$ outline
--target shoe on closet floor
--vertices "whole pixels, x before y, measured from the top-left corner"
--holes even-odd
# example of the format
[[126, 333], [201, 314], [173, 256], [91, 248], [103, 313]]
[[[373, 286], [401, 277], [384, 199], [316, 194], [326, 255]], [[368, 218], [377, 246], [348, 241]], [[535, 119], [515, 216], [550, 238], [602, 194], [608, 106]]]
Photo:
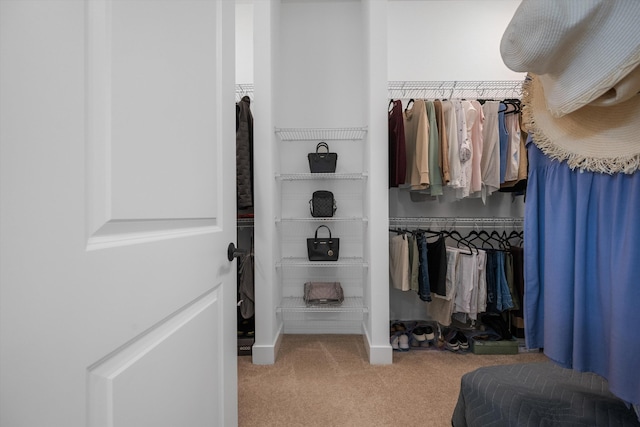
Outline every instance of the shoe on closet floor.
[[445, 338], [445, 345], [446, 349], [454, 352], [460, 350], [460, 343], [457, 336], [459, 332], [455, 331], [450, 331]]
[[425, 325], [425, 330], [426, 340], [431, 341], [433, 341], [435, 338], [435, 334], [434, 330], [432, 326], [427, 325], [426, 327]]
[[401, 334], [398, 339], [398, 346], [400, 351], [408, 351], [410, 347], [409, 344], [409, 338], [407, 334]]
[[467, 337], [461, 331], [457, 331], [456, 338], [458, 342], [460, 350], [465, 351], [469, 349], [469, 343]]
[[401, 351], [405, 351], [409, 350], [409, 338], [406, 334], [407, 327], [401, 322], [396, 322], [391, 325], [390, 330], [390, 341], [393, 350]]
[[404, 323], [400, 322], [396, 322], [392, 324], [390, 328], [390, 332], [392, 335], [398, 332], [405, 332], [407, 329]]
[[419, 327], [414, 328], [412, 332], [412, 337], [419, 345], [427, 339], [427, 333], [426, 328], [422, 326], [417, 326]]
[[391, 337], [391, 345], [393, 350], [397, 350], [398, 351], [400, 350], [399, 345], [399, 336], [396, 335]]

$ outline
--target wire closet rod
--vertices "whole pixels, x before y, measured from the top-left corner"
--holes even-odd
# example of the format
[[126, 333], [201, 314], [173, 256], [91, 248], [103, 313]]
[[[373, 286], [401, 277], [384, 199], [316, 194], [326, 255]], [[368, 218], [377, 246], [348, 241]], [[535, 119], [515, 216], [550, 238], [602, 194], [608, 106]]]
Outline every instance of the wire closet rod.
[[[505, 80], [501, 81], [389, 81], [388, 86], [389, 98], [463, 98], [463, 97], [475, 99], [480, 98], [520, 98], [522, 94], [522, 90], [523, 80]], [[236, 101], [240, 101], [243, 96], [249, 96], [252, 100], [254, 97], [254, 84], [236, 84], [235, 91], [236, 97]]]
[[502, 81], [389, 81], [388, 86], [389, 98], [403, 99], [414, 98], [439, 98], [444, 99], [457, 98], [461, 98], [480, 99], [478, 98], [495, 99], [518, 98], [522, 97], [522, 88], [524, 80], [504, 80]]
[[455, 229], [464, 228], [471, 229], [492, 228], [522, 228], [524, 224], [524, 219], [516, 217], [402, 217], [398, 218], [389, 218], [389, 225], [399, 227], [422, 227], [426, 228], [430, 227], [442, 229]]

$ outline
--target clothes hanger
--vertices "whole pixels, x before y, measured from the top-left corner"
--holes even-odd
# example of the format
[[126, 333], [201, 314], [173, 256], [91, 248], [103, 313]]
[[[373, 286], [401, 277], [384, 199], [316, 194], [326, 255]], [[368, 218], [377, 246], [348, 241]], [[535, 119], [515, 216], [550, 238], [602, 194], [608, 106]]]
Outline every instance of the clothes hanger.
[[481, 244], [480, 248], [486, 248], [485, 244], [488, 245], [490, 249], [496, 249], [490, 241], [491, 237], [487, 231], [483, 230], [477, 231], [473, 230], [468, 233], [466, 239], [468, 242], [472, 243], [477, 239], [481, 240]]
[[418, 228], [416, 231], [426, 234], [428, 234], [431, 236], [442, 236], [443, 232], [441, 231], [436, 231], [429, 229], [422, 229]]
[[411, 105], [416, 101], [412, 98], [413, 99], [410, 99], [406, 106], [405, 111], [405, 112], [409, 110]]
[[460, 248], [460, 245], [462, 245], [469, 249], [469, 253], [466, 255], [472, 255], [475, 248], [476, 254], [477, 252], [477, 247], [474, 245], [468, 242], [459, 232], [455, 230], [450, 230], [452, 231], [446, 231], [445, 234], [456, 242], [456, 247]]
[[[507, 236], [506, 240], [509, 246], [509, 247], [516, 246], [521, 247], [523, 243], [524, 239], [523, 237], [524, 232], [522, 231], [518, 231], [514, 230]], [[519, 239], [519, 241], [514, 246], [511, 242], [512, 239]]]
[[[444, 232], [441, 230], [436, 231], [429, 229], [418, 229], [417, 231], [421, 233], [424, 237], [425, 239], [436, 238], [435, 242], [436, 241], [440, 239], [444, 236]], [[429, 243], [433, 243], [435, 241], [433, 241]]]
[[398, 228], [389, 228], [389, 232], [393, 232], [397, 234], [397, 235], [406, 234], [406, 230], [405, 230]]
[[520, 113], [521, 111], [521, 104], [520, 100], [516, 99], [505, 99], [503, 102], [508, 106], [512, 106], [514, 110], [509, 110], [508, 107], [504, 114], [511, 114]]
[[496, 241], [500, 250], [507, 250], [507, 246], [503, 240], [502, 237], [498, 231], [494, 230], [490, 233], [490, 238], [495, 241]]

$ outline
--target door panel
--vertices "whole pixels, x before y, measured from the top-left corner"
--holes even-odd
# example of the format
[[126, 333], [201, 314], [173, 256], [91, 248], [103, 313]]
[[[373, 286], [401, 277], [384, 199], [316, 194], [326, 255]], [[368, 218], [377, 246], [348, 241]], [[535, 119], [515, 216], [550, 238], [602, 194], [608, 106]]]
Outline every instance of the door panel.
[[216, 70], [216, 57], [213, 52], [216, 40], [215, 3], [198, 1], [154, 1], [151, 7], [148, 0], [111, 2], [111, 37], [104, 43], [110, 45], [111, 65], [111, 124], [112, 206], [114, 219], [161, 218], [211, 218], [216, 210], [216, 146], [210, 142], [216, 138], [216, 82], [214, 78]]
[[0, 226], [0, 426], [115, 426], [236, 425], [237, 417], [235, 320], [236, 312], [236, 264], [226, 259], [227, 244], [235, 239], [235, 160], [234, 77], [234, 3], [221, 0], [113, 1], [109, 0], [0, 1]]
[[219, 170], [217, 147], [211, 143], [217, 137], [216, 96], [216, 55], [206, 52], [216, 48], [215, 2], [191, 1], [137, 1], [117, 2], [101, 0], [87, 3], [87, 109], [87, 196], [92, 223], [89, 227], [89, 237], [118, 234], [147, 233], [156, 236], [165, 229], [171, 238], [180, 228], [191, 234], [197, 228], [216, 224], [218, 206], [217, 181]]
[[[223, 406], [221, 390], [217, 386], [223, 382], [217, 369], [224, 360], [218, 329], [211, 335], [211, 325], [221, 323], [222, 317], [221, 298], [217, 291], [210, 291], [193, 303], [174, 314], [147, 333], [137, 337], [88, 369], [88, 407], [91, 426], [106, 426], [177, 425], [200, 426], [224, 425], [221, 415]], [[200, 381], [207, 377], [210, 381]]]

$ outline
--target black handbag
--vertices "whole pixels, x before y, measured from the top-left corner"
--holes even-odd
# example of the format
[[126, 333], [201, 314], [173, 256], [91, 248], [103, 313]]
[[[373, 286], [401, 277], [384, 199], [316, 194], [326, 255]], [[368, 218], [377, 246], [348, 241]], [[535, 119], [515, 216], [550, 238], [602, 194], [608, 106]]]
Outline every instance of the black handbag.
[[[315, 153], [309, 153], [308, 156], [309, 165], [311, 173], [334, 173], [336, 169], [337, 159], [338, 155], [329, 151], [328, 143], [324, 142], [321, 142], [317, 144]], [[320, 152], [320, 148], [323, 148], [327, 151]]]
[[332, 217], [337, 209], [336, 202], [332, 192], [324, 190], [320, 190], [313, 193], [312, 198], [309, 202], [310, 206], [310, 212], [313, 217]]
[[[340, 238], [332, 238], [331, 231], [326, 225], [320, 225], [315, 232], [314, 238], [307, 238], [307, 243], [308, 257], [310, 261], [337, 261], [339, 256], [339, 250]], [[327, 238], [318, 237], [318, 230], [323, 227], [329, 231], [329, 237]]]

